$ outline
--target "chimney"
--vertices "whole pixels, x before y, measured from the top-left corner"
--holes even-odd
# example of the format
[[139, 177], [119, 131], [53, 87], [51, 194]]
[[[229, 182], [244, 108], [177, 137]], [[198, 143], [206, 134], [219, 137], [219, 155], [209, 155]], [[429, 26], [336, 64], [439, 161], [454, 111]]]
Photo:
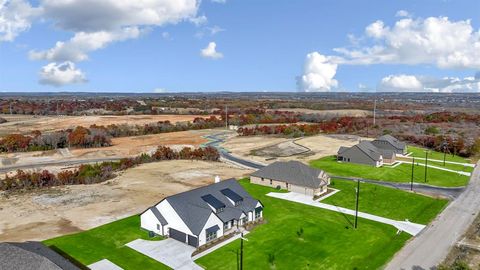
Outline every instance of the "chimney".
[[215, 183], [219, 183], [221, 179], [220, 178], [218, 175], [216, 176], [215, 177]]

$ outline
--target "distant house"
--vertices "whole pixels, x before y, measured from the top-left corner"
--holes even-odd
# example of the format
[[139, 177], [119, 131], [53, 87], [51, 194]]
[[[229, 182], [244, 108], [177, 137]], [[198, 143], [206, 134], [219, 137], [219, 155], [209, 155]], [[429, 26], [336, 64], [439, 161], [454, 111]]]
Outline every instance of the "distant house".
[[187, 244], [196, 247], [201, 246], [224, 235], [235, 232], [236, 228], [246, 225], [248, 223], [261, 219], [263, 215], [263, 206], [261, 202], [251, 197], [239, 183], [234, 179], [227, 179], [229, 180], [220, 181], [210, 185], [167, 197], [155, 205], [149, 208], [141, 214], [141, 227], [156, 234], [170, 237]]
[[279, 186], [280, 188], [295, 192], [312, 196], [317, 196], [327, 192], [327, 188], [330, 183], [330, 178], [328, 174], [321, 170], [317, 170], [297, 161], [291, 161], [285, 162], [277, 161], [251, 174], [250, 179], [251, 183], [267, 186], [275, 187]]
[[34, 270], [79, 270], [81, 269], [51, 249], [39, 242], [33, 242], [11, 243], [5, 242], [0, 244], [0, 269], [11, 269]]
[[377, 148], [372, 142], [368, 141], [362, 141], [359, 143], [351, 147], [340, 147], [337, 153], [337, 159], [338, 161], [355, 163], [360, 164], [369, 165], [377, 167], [382, 166], [385, 162], [390, 164], [395, 162], [395, 154], [393, 151], [384, 149]]
[[407, 153], [407, 148], [406, 143], [400, 141], [394, 137], [390, 135], [387, 134], [380, 137], [372, 141], [372, 144], [376, 146], [377, 148], [387, 150], [393, 151], [396, 154], [401, 154], [403, 155]]

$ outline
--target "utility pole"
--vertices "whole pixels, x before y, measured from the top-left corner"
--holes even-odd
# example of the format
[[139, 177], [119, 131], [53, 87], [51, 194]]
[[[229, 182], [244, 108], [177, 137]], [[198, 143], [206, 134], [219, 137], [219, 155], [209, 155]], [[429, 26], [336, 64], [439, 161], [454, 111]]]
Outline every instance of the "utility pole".
[[225, 119], [226, 129], [228, 129], [228, 107], [226, 104], [225, 109]]
[[241, 238], [240, 256], [240, 268], [238, 269], [243, 270], [243, 244], [244, 240], [248, 241], [249, 240], [243, 237], [244, 235], [242, 231], [241, 235], [240, 240]]
[[357, 228], [358, 220], [358, 213], [359, 201], [360, 185], [360, 181], [361, 180], [357, 179], [356, 197], [356, 201], [355, 216], [354, 228], [356, 229]]
[[411, 176], [411, 181], [410, 188], [412, 192], [413, 190], [413, 186], [414, 172], [414, 168], [415, 158], [413, 157], [412, 161]]
[[373, 119], [373, 124], [375, 127], [376, 123], [376, 98], [374, 101]]
[[426, 151], [425, 154], [425, 169], [424, 182], [427, 182], [427, 176], [428, 160], [428, 151]]

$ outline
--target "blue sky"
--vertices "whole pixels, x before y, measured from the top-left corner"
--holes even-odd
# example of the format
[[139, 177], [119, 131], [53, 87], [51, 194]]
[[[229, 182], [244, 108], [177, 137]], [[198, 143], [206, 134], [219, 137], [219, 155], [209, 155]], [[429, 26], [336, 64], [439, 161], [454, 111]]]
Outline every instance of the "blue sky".
[[[480, 91], [480, 78], [472, 78], [480, 68], [480, 53], [471, 52], [468, 47], [479, 46], [480, 1], [348, 1], [226, 0], [224, 4], [205, 0], [171, 20], [146, 22], [141, 19], [121, 18], [113, 29], [105, 23], [86, 29], [82, 22], [70, 20], [79, 7], [59, 6], [56, 0], [22, 2], [34, 11], [18, 7], [23, 0], [11, 0], [4, 3], [0, 15], [8, 19], [13, 14], [24, 14], [25, 20], [16, 31], [13, 38], [6, 38], [5, 27], [0, 44], [0, 91], [69, 91], [136, 92], [166, 91], [173, 92], [206, 91], [437, 91]], [[411, 20], [417, 24], [411, 30], [423, 31], [427, 18], [449, 17], [437, 27], [454, 27], [467, 21], [472, 30], [464, 44], [453, 44], [454, 49], [441, 47], [434, 55], [421, 55], [429, 53], [428, 46], [411, 48], [419, 55], [403, 57], [409, 47], [403, 47], [394, 52], [395, 59], [369, 62], [377, 54], [356, 58], [339, 53], [335, 48], [364, 49], [396, 39], [402, 32], [367, 34], [366, 28], [377, 21], [382, 21], [383, 29], [392, 29], [399, 20]], [[142, 34], [112, 40], [101, 48], [85, 51], [89, 59], [80, 60], [67, 57], [31, 56], [31, 51], [44, 51], [53, 48], [58, 41], [67, 41], [79, 32], [120, 31], [132, 26], [138, 27]], [[459, 54], [464, 55], [469, 61], [438, 63]], [[206, 48], [210, 42], [216, 43], [215, 55], [210, 52], [202, 56], [201, 50]], [[87, 1], [86, 8], [96, 10], [95, 1]], [[223, 29], [215, 34], [210, 33], [212, 28]], [[200, 17], [203, 22], [197, 25], [193, 22]], [[66, 74], [59, 72], [65, 69], [75, 73]], [[2, 23], [0, 19], [0, 38], [2, 35]], [[386, 48], [390, 56], [393, 49]], [[458, 36], [453, 36], [452, 40], [459, 40]], [[401, 41], [408, 42], [408, 36]], [[109, 16], [100, 12], [99, 16]], [[183, 0], [190, 3], [195, 0]]]

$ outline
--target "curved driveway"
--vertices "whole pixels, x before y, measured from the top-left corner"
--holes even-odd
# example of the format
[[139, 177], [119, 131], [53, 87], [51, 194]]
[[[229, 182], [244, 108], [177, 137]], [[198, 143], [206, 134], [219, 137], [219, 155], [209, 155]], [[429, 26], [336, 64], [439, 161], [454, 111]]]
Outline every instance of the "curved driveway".
[[470, 181], [464, 192], [455, 200], [449, 204], [447, 208], [430, 224], [426, 228], [423, 232], [411, 241], [399, 251], [386, 268], [388, 270], [396, 270], [401, 269], [410, 270], [433, 269], [444, 260], [451, 249], [472, 223], [479, 212], [480, 208], [480, 161], [475, 168]]

